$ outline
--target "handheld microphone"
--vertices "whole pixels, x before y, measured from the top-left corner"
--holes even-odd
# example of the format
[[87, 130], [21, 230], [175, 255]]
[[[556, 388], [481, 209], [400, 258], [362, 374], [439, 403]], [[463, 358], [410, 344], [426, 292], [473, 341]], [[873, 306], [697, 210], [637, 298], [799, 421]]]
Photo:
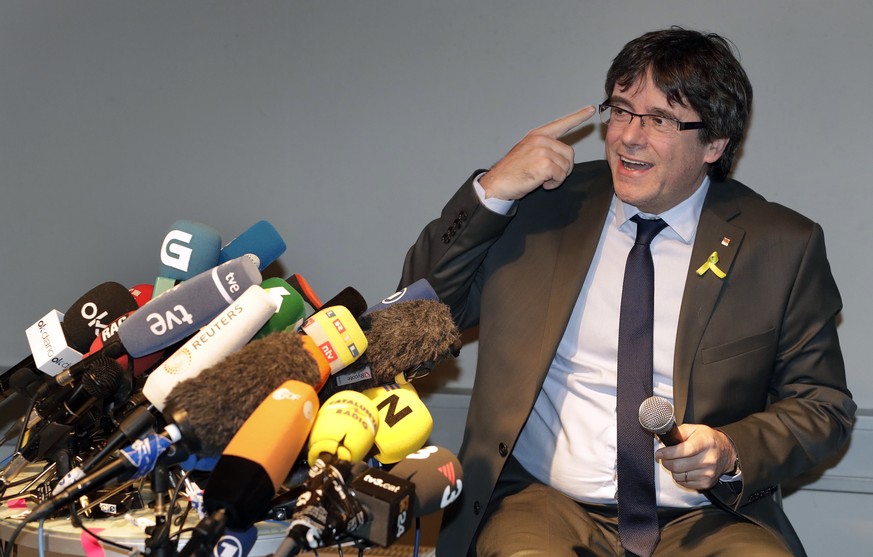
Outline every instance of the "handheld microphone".
[[286, 251], [286, 245], [274, 226], [265, 219], [254, 224], [222, 248], [219, 253], [218, 264], [238, 257], [245, 256], [250, 257], [261, 272], [278, 258]]
[[273, 277], [265, 280], [261, 283], [261, 287], [277, 299], [279, 308], [253, 337], [257, 339], [289, 328], [296, 329], [302, 324], [306, 315], [304, 301], [300, 294], [284, 280]]
[[683, 440], [679, 432], [675, 419], [673, 406], [667, 399], [657, 396], [653, 396], [644, 400], [641, 404], [639, 410], [639, 420], [642, 427], [649, 432], [655, 435], [667, 446], [672, 446], [681, 443]]
[[374, 403], [366, 396], [355, 391], [341, 391], [326, 400], [319, 411], [309, 437], [308, 461], [311, 467], [318, 458], [326, 454], [347, 462], [355, 462], [364, 458], [373, 446], [379, 425], [377, 409]]
[[71, 305], [64, 314], [64, 318], [61, 326], [70, 346], [83, 354], [88, 351], [95, 337], [99, 335], [108, 327], [109, 323], [121, 316], [137, 309], [139, 305], [129, 289], [116, 282], [109, 281], [101, 284], [93, 288]]
[[373, 458], [384, 464], [396, 463], [423, 447], [433, 430], [433, 419], [429, 411], [411, 384], [400, 385], [393, 384], [366, 390], [362, 393], [370, 399], [378, 410], [379, 427], [374, 440], [376, 450]]
[[38, 419], [71, 425], [85, 412], [104, 398], [118, 394], [125, 388], [129, 391], [132, 382], [130, 376], [114, 359], [99, 356], [92, 359], [78, 385], [65, 385], [45, 396], [35, 399], [34, 412], [26, 427], [33, 427]]
[[420, 517], [442, 510], [457, 500], [463, 488], [463, 473], [459, 460], [449, 451], [441, 447], [427, 446], [406, 457], [388, 471], [377, 468], [371, 468], [360, 474], [350, 482], [353, 496], [363, 504], [371, 518], [362, 527], [348, 533], [353, 536], [384, 547], [393, 543], [407, 531], [413, 517]]
[[37, 368], [50, 376], [56, 376], [82, 360], [83, 353], [70, 346], [64, 334], [62, 324], [65, 315], [56, 310], [52, 310], [32, 325], [26, 329], [25, 333]]
[[273, 554], [273, 557], [285, 557], [296, 555], [304, 548], [318, 548], [338, 540], [346, 532], [355, 530], [365, 523], [367, 516], [365, 509], [349, 492], [345, 482], [351, 471], [351, 463], [325, 455], [326, 458], [318, 458], [310, 469], [305, 485], [305, 490], [298, 496], [286, 536]]
[[177, 281], [187, 280], [218, 265], [221, 246], [220, 234], [214, 228], [200, 223], [184, 220], [179, 220], [174, 223], [162, 242], [160, 257], [160, 265], [152, 296], [157, 297], [174, 286]]
[[218, 363], [231, 353], [243, 347], [276, 311], [278, 306], [274, 297], [258, 285], [252, 285], [209, 323], [196, 333], [183, 345], [149, 374], [142, 389], [143, 394], [159, 411], [163, 411], [167, 396], [179, 382], [196, 376], [206, 369]]
[[238, 530], [248, 528], [264, 514], [272, 498], [284, 480], [305, 443], [318, 409], [318, 398], [310, 385], [290, 379], [267, 397], [243, 424], [228, 444], [209, 477], [203, 495], [203, 501], [208, 515], [198, 524], [190, 540], [180, 553], [180, 557], [186, 557], [195, 553], [204, 554], [211, 549], [227, 527]]
[[201, 273], [181, 283], [145, 304], [121, 323], [117, 333], [125, 350], [135, 358], [166, 348], [184, 339], [205, 325], [250, 287], [261, 282], [261, 276], [254, 264], [248, 258], [237, 258]]
[[50, 516], [66, 505], [86, 494], [101, 487], [112, 480], [124, 476], [131, 480], [143, 477], [152, 471], [162, 455], [170, 456], [170, 462], [179, 462], [187, 458], [190, 454], [184, 446], [175, 442], [181, 438], [177, 434], [173, 436], [152, 434], [135, 442], [121, 451], [115, 459], [82, 479], [65, 488], [33, 509], [26, 519], [28, 521], [38, 520]]
[[[113, 342], [104, 343], [99, 353], [90, 353], [89, 357], [104, 355], [114, 358], [120, 358], [126, 354], [136, 359], [156, 353], [188, 337], [212, 319], [237, 298], [249, 287], [260, 281], [260, 274], [249, 260], [243, 258], [227, 262], [178, 285], [157, 298], [152, 299], [110, 329], [115, 332], [110, 338]], [[87, 368], [90, 360], [86, 357], [56, 376], [57, 384], [63, 385], [77, 379]]]
[[356, 319], [362, 315], [367, 310], [367, 303], [363, 296], [359, 291], [349, 285], [317, 309], [319, 310], [333, 306], [342, 306], [346, 308], [352, 316]]
[[258, 532], [257, 526], [252, 526], [247, 529], [242, 531], [228, 528], [215, 544], [211, 553], [212, 557], [247, 557], [257, 540]]
[[440, 299], [430, 284], [426, 279], [420, 279], [385, 298], [378, 303], [366, 309], [363, 315], [382, 310], [397, 302], [416, 300], [426, 300], [439, 301]]
[[54, 309], [27, 329], [26, 334], [36, 367], [51, 376], [55, 376], [80, 361], [95, 337], [113, 320], [138, 307], [132, 294], [123, 286], [115, 282], [105, 282], [91, 289], [74, 302], [65, 313]]
[[324, 305], [314, 290], [305, 278], [299, 274], [293, 274], [286, 279], [286, 282], [299, 292], [306, 302], [313, 310], [317, 310], [323, 307]]
[[[197, 376], [179, 382], [167, 396], [164, 414], [172, 417], [184, 433], [200, 440], [200, 451], [204, 456], [219, 455], [245, 419], [269, 394], [287, 380], [294, 379], [312, 386], [320, 385], [323, 371], [329, 369], [321, 347], [315, 348], [311, 339], [293, 331], [281, 331], [250, 342], [239, 350], [230, 354], [222, 361], [204, 370]], [[354, 320], [342, 324], [343, 329], [348, 330], [358, 326]], [[226, 416], [226, 409], [231, 407], [242, 416]]]
[[154, 288], [152, 284], [139, 284], [129, 288], [129, 291], [134, 298], [137, 304], [137, 307], [141, 307], [153, 298]]
[[83, 359], [57, 375], [55, 379], [58, 385], [64, 385], [79, 378], [89, 365], [91, 358], [103, 355], [113, 358], [121, 358], [125, 353], [134, 359], [153, 354], [187, 338], [215, 317], [247, 289], [260, 281], [260, 274], [251, 261], [245, 258], [239, 258], [223, 264], [181, 283], [158, 297], [151, 300], [119, 322], [111, 342], [105, 343], [98, 353], [91, 353]]
[[40, 385], [45, 381], [48, 376], [37, 369], [32, 354], [27, 356], [21, 361], [0, 374], [0, 396], [7, 398], [14, 394], [22, 395], [32, 398], [36, 393]]
[[384, 309], [368, 313], [358, 320], [368, 340], [368, 348], [364, 357], [329, 379], [319, 396], [328, 396], [341, 389], [352, 389], [362, 391], [370, 388], [393, 383], [407, 383], [413, 379], [427, 375], [435, 365], [450, 355], [456, 356], [461, 348], [460, 333], [451, 316], [448, 305], [432, 300], [409, 300], [393, 303]]
[[412, 481], [416, 487], [416, 497], [414, 501], [413, 512], [415, 516], [424, 516], [446, 508], [457, 500], [463, 488], [463, 472], [460, 462], [452, 452], [444, 448], [431, 445], [423, 448], [409, 455], [389, 470], [393, 475]]
[[368, 347], [368, 340], [350, 311], [343, 306], [331, 306], [320, 310], [305, 320], [301, 327], [302, 331], [313, 340], [324, 355], [330, 366], [332, 374], [350, 365], [361, 356]]

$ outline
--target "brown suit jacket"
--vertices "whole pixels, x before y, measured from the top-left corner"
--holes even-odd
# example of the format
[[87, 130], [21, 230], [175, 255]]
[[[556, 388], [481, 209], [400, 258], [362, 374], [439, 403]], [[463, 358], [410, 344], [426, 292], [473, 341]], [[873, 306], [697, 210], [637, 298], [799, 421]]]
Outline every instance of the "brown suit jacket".
[[[734, 441], [740, 457], [744, 480], [739, 494], [720, 484], [711, 490], [722, 507], [761, 524], [780, 536], [799, 555], [803, 548], [780, 507], [769, 496], [780, 483], [802, 473], [841, 448], [848, 441], [855, 407], [848, 389], [835, 324], [842, 302], [828, 265], [821, 227], [795, 212], [766, 200], [739, 182], [731, 180], [711, 184], [700, 219], [681, 308], [674, 365], [674, 395], [677, 420], [720, 428]], [[449, 304], [461, 329], [479, 324], [479, 358], [463, 444], [459, 454], [465, 473], [464, 492], [445, 513], [437, 554], [454, 557], [466, 554], [480, 525], [499, 476], [539, 392], [589, 268], [613, 194], [610, 171], [604, 161], [578, 164], [562, 186], [549, 192], [540, 188], [519, 201], [508, 216], [497, 215], [482, 207], [469, 180], [450, 200], [439, 218], [429, 223], [407, 255], [401, 285], [426, 277], [445, 303]], [[695, 271], [715, 251], [726, 278]]]

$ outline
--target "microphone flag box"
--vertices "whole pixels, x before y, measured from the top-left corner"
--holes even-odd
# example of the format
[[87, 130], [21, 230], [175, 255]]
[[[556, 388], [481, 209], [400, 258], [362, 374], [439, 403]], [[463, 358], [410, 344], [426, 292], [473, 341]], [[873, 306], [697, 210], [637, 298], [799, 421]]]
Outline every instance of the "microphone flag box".
[[52, 376], [56, 375], [83, 359], [83, 354], [68, 346], [61, 324], [64, 314], [56, 310], [52, 310], [26, 330], [26, 334], [36, 367], [41, 371]]
[[411, 527], [413, 515], [414, 483], [393, 475], [381, 469], [371, 468], [364, 473], [355, 478], [350, 485], [358, 499], [368, 511], [370, 518], [364, 525], [353, 532], [356, 537], [362, 538], [383, 547], [389, 546], [402, 536]]

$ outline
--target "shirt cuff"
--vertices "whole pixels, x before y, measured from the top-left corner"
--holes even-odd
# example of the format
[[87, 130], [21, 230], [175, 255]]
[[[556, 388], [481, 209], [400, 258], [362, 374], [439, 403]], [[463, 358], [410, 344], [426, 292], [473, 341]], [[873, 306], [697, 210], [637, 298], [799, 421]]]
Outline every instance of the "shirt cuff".
[[515, 201], [499, 199], [494, 197], [486, 198], [484, 189], [479, 182], [479, 180], [484, 173], [484, 172], [474, 178], [473, 182], [473, 186], [480, 201], [484, 207], [496, 213], [503, 215], [507, 215], [512, 208]]

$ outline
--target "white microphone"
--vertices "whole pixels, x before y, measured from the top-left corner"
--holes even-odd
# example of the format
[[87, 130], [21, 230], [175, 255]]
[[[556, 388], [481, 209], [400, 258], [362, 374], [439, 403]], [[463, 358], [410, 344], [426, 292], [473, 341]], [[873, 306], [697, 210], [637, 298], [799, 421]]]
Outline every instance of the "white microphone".
[[167, 396], [179, 382], [197, 376], [204, 370], [220, 362], [228, 355], [238, 350], [248, 342], [278, 309], [277, 300], [273, 295], [257, 284], [251, 286], [236, 300], [208, 324], [190, 338], [187, 342], [149, 374], [142, 391], [146, 397], [159, 411], [163, 411]]

